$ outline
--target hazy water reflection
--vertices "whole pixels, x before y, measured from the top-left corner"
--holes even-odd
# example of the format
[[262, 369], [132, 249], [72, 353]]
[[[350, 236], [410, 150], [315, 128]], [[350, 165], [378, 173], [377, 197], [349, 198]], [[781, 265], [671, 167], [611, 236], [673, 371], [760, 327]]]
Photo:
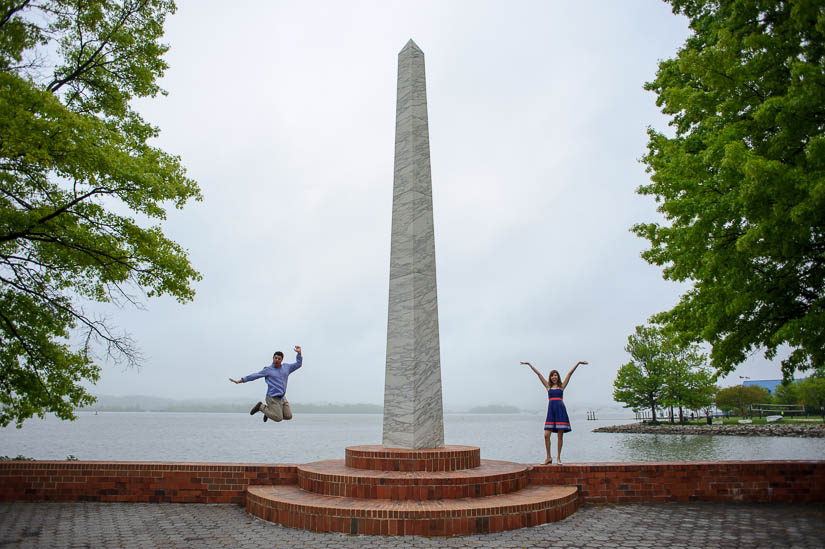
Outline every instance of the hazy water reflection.
[[619, 439], [617, 457], [619, 461], [714, 461], [726, 459], [725, 447], [730, 445], [720, 441], [718, 437], [691, 435], [648, 435], [643, 437], [639, 436], [627, 436]]
[[[374, 414], [332, 415], [324, 414], [297, 414], [292, 421], [275, 424], [241, 413], [143, 413], [81, 413], [75, 422], [63, 422], [52, 417], [27, 421], [22, 429], [0, 428], [0, 455], [22, 455], [39, 459], [64, 459], [70, 454], [84, 460], [256, 462], [301, 463], [327, 459], [342, 459], [345, 446], [381, 443], [382, 416]], [[631, 422], [623, 419], [591, 421], [573, 415], [574, 431], [564, 436], [564, 462], [737, 460], [758, 459], [825, 459], [825, 439], [806, 439], [782, 437], [753, 437], [616, 434], [590, 432], [594, 427]], [[480, 446], [482, 458], [532, 463], [544, 460], [543, 417], [537, 414], [502, 415], [466, 414], [445, 414], [445, 438], [447, 443]], [[556, 436], [552, 437], [555, 455]]]

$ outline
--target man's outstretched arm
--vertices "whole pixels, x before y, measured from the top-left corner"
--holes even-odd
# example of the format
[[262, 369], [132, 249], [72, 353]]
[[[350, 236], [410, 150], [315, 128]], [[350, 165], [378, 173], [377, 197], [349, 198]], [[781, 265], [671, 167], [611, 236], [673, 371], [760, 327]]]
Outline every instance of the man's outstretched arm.
[[237, 384], [243, 383], [257, 379], [264, 376], [266, 374], [265, 369], [258, 372], [242, 377], [238, 379], [229, 378], [230, 381]]

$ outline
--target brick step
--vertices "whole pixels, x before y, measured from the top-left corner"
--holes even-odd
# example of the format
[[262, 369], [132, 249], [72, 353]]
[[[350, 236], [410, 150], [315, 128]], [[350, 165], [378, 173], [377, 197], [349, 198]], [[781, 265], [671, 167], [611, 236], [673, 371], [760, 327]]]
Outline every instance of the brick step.
[[327, 460], [297, 466], [298, 486], [304, 490], [324, 495], [362, 498], [400, 500], [430, 500], [493, 496], [517, 491], [528, 486], [530, 466], [504, 461], [482, 460], [479, 466], [472, 469], [445, 471], [381, 471], [348, 467], [343, 460]]
[[447, 471], [467, 469], [478, 467], [480, 463], [480, 447], [456, 445], [449, 445], [439, 448], [420, 449], [416, 450], [397, 448], [385, 448], [380, 445], [362, 445], [346, 447], [345, 456], [346, 465], [354, 468], [387, 471]]
[[249, 486], [247, 490], [246, 512], [262, 519], [289, 527], [321, 532], [340, 532], [349, 534], [449, 536], [497, 532], [558, 521], [574, 513], [578, 507], [577, 486], [531, 486], [519, 491], [501, 495], [476, 498], [449, 499], [437, 501], [400, 501], [381, 499], [364, 499], [323, 495], [305, 491], [294, 485], [275, 486]]

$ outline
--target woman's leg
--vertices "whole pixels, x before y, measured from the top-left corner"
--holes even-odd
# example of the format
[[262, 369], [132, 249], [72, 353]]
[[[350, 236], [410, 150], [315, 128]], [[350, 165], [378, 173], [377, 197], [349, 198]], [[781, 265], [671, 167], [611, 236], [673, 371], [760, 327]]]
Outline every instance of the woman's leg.
[[558, 431], [557, 434], [557, 463], [560, 464], [562, 463], [561, 456], [563, 441], [563, 431]]
[[550, 435], [552, 433], [548, 430], [544, 430], [544, 435], [546, 451], [546, 458], [544, 464], [552, 463]]

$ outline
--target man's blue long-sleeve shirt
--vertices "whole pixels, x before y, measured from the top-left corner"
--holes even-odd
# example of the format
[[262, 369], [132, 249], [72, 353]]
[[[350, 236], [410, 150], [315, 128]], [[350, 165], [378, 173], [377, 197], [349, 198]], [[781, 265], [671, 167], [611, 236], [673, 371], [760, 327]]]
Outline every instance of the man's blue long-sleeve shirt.
[[250, 374], [241, 378], [243, 382], [251, 381], [259, 378], [264, 377], [268, 387], [266, 397], [280, 397], [285, 396], [287, 385], [288, 376], [293, 372], [302, 366], [302, 355], [296, 355], [296, 363], [286, 364], [282, 364], [280, 368], [276, 368], [271, 364], [260, 371], [256, 373]]

